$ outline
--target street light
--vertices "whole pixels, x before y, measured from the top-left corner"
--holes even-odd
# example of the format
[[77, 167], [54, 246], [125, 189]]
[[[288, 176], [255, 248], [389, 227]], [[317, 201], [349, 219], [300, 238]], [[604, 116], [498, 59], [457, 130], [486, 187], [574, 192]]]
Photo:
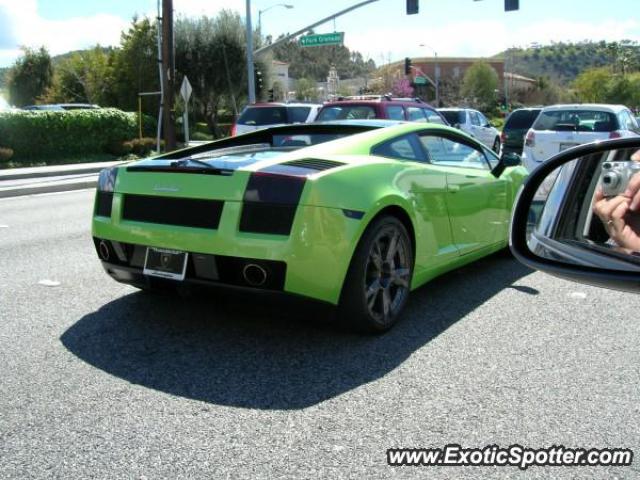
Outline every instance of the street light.
[[435, 62], [434, 67], [435, 75], [435, 100], [436, 108], [440, 106], [439, 101], [439, 80], [440, 74], [438, 62], [438, 55], [434, 48], [426, 44], [420, 44], [419, 47], [425, 47], [431, 49], [434, 53]]
[[273, 8], [278, 7], [283, 7], [287, 9], [291, 9], [295, 7], [294, 6], [289, 4], [279, 3], [270, 6], [262, 10], [257, 11], [259, 15], [258, 20], [258, 30], [261, 34], [262, 33], [261, 26], [261, 18], [262, 14]]

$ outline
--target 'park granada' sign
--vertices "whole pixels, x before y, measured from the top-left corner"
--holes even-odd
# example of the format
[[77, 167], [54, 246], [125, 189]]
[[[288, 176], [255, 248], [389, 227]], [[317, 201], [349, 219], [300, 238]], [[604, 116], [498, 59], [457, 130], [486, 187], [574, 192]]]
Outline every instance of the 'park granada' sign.
[[335, 33], [323, 34], [316, 34], [304, 36], [300, 37], [299, 42], [300, 46], [303, 47], [324, 46], [327, 45], [342, 45], [344, 38], [344, 32], [333, 32]]

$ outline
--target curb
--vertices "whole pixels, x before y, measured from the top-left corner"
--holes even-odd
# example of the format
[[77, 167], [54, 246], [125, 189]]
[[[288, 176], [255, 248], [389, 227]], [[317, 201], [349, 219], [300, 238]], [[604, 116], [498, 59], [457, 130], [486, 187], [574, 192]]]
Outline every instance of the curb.
[[53, 193], [94, 188], [97, 184], [97, 176], [88, 179], [69, 181], [58, 181], [54, 183], [39, 185], [28, 185], [4, 188], [0, 187], [0, 198], [6, 198], [23, 196], [47, 193]]
[[34, 178], [80, 174], [86, 174], [97, 173], [106, 168], [126, 162], [118, 161], [111, 162], [102, 162], [53, 166], [37, 167], [30, 167], [4, 170], [0, 170], [0, 187], [3, 180], [17, 180]]

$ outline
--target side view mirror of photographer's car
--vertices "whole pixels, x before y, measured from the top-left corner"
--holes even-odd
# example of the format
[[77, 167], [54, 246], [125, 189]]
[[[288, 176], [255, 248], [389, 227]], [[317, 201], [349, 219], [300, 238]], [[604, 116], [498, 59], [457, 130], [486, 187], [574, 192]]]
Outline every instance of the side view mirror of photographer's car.
[[544, 162], [532, 172], [521, 190], [513, 211], [510, 236], [510, 247], [515, 257], [529, 267], [581, 283], [622, 290], [640, 292], [640, 137], [604, 141], [578, 146], [564, 151]]

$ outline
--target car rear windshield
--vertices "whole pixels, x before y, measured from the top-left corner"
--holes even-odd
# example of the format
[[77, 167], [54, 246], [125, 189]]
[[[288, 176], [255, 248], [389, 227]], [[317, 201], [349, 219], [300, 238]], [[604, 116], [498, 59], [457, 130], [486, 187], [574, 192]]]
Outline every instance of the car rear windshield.
[[602, 111], [582, 110], [555, 110], [540, 113], [532, 128], [536, 130], [569, 131], [588, 132], [610, 132], [618, 129], [618, 124], [615, 115], [611, 113]]
[[345, 105], [343, 106], [327, 106], [322, 108], [316, 119], [318, 121], [344, 120], [359, 119], [375, 119], [376, 117], [374, 107], [361, 105]]
[[237, 123], [241, 125], [259, 126], [266, 125], [284, 124], [289, 123], [287, 116], [287, 107], [277, 106], [271, 107], [250, 107], [245, 109], [238, 119]]
[[302, 123], [306, 122], [307, 118], [308, 118], [311, 107], [288, 107], [289, 113], [289, 118], [291, 123]]
[[451, 126], [464, 123], [464, 111], [440, 111], [440, 112]]
[[529, 129], [532, 125], [536, 119], [540, 112], [540, 110], [519, 110], [513, 112], [508, 118], [505, 124], [504, 130], [508, 130]]

